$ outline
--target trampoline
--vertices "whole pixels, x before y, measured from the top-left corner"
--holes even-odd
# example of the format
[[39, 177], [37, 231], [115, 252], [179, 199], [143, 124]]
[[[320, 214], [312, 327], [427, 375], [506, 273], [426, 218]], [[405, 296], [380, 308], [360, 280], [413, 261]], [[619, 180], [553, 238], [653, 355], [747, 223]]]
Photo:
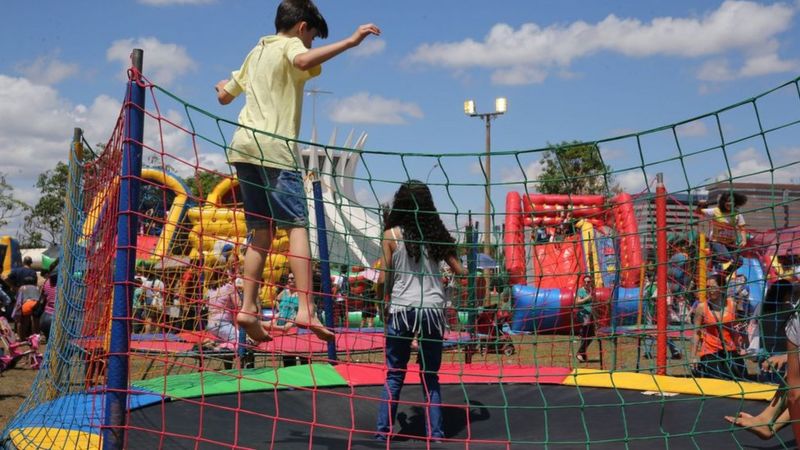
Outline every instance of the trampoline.
[[[721, 418], [740, 409], [756, 411], [764, 406], [763, 402], [711, 398], [700, 401], [694, 396], [679, 395], [662, 402], [662, 398], [645, 396], [639, 391], [540, 384], [450, 384], [442, 386], [446, 439], [431, 448], [508, 449], [546, 448], [569, 449], [584, 448], [589, 440], [593, 449], [632, 448], [653, 449], [690, 449], [774, 448], [775, 443], [764, 442], [744, 430], [732, 430]], [[292, 390], [206, 397], [204, 403], [181, 401], [154, 405], [133, 411], [130, 417], [129, 448], [212, 449], [228, 448], [325, 449], [386, 449], [386, 443], [373, 440], [381, 386], [365, 385], [356, 387], [338, 387], [319, 390]], [[424, 430], [425, 417], [423, 405], [410, 403], [399, 406], [395, 435], [390, 441], [391, 448], [425, 449]], [[419, 401], [420, 391], [416, 385], [403, 390], [406, 401]], [[779, 437], [786, 442], [791, 440], [791, 430], [785, 428]], [[163, 434], [151, 430], [163, 430]]]
[[[384, 370], [380, 364], [313, 364], [277, 369], [268, 368], [194, 373], [156, 378], [132, 383], [129, 399], [125, 449], [343, 449], [403, 448], [484, 449], [578, 449], [667, 449], [792, 448], [794, 444], [789, 426], [772, 441], [762, 441], [747, 431], [729, 425], [722, 417], [742, 411], [756, 412], [762, 409], [776, 388], [770, 385], [623, 373], [610, 374], [599, 370], [537, 367], [445, 364], [440, 371], [446, 438], [439, 444], [424, 439], [425, 409], [421, 394], [419, 367], [410, 364], [393, 434], [388, 445], [373, 438]], [[104, 393], [96, 391], [66, 397], [40, 405], [20, 418], [26, 430], [48, 428], [99, 436], [98, 417], [103, 417]], [[662, 396], [648, 390], [656, 388], [671, 394]], [[74, 410], [74, 416], [66, 417], [59, 411]]]

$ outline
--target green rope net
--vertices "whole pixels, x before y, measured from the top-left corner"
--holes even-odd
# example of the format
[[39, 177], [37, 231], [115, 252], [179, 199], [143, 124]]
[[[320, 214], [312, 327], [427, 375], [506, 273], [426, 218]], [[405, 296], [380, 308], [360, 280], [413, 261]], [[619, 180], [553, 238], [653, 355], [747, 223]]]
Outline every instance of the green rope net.
[[[490, 172], [483, 153], [421, 153], [366, 150], [365, 137], [349, 136], [342, 146], [291, 140], [244, 128], [257, 142], [278, 140], [296, 151], [309, 217], [310, 296], [336, 336], [332, 347], [298, 326], [278, 331], [279, 321], [292, 324], [291, 234], [279, 222], [258, 280], [263, 322], [274, 325], [271, 342], [250, 344], [235, 322], [249, 239], [240, 183], [226, 157], [237, 124], [204, 111], [158, 86], [144, 81], [145, 109], [127, 102], [110, 138], [100, 154], [88, 154], [78, 138], [70, 151], [70, 176], [56, 306], [43, 364], [32, 391], [3, 433], [5, 448], [100, 448], [114, 432], [124, 448], [727, 448], [752, 448], [759, 440], [752, 431], [774, 435], [770, 449], [795, 447], [780, 401], [759, 418], [764, 426], [749, 430], [722, 419], [745, 412], [757, 415], [784, 393], [782, 372], [760, 370], [768, 357], [787, 353], [783, 326], [792, 309], [796, 259], [797, 143], [800, 136], [800, 89], [796, 79], [770, 91], [715, 112], [651, 130], [593, 142], [565, 143], [544, 149], [492, 152]], [[446, 294], [442, 329], [397, 335], [398, 321], [387, 320], [391, 295], [382, 295], [379, 282], [384, 217], [398, 189], [410, 179], [426, 181], [440, 218], [456, 242], [451, 247], [469, 273], [459, 277], [444, 268], [434, 276]], [[117, 223], [121, 214], [136, 217], [135, 278], [114, 282], [119, 250]], [[389, 400], [382, 395], [387, 359], [406, 346], [411, 348], [403, 397]], [[128, 369], [121, 420], [109, 423], [106, 400], [112, 393], [108, 360], [122, 356]], [[111, 327], [115, 288], [123, 285], [127, 352], [113, 352]], [[390, 432], [375, 439], [379, 410], [393, 400], [399, 411]], [[142, 146], [142, 174], [123, 174], [124, 147]], [[124, 129], [131, 114], [144, 113], [144, 140], [134, 143]], [[441, 403], [444, 436], [428, 436], [427, 430], [436, 420], [436, 402]], [[140, 184], [138, 196], [119, 188], [125, 179]], [[730, 212], [722, 199], [748, 197]], [[431, 248], [420, 223], [418, 246]], [[438, 373], [441, 397], [434, 396], [433, 373]], [[385, 277], [423, 276], [390, 270]], [[430, 366], [440, 348], [441, 367]]]

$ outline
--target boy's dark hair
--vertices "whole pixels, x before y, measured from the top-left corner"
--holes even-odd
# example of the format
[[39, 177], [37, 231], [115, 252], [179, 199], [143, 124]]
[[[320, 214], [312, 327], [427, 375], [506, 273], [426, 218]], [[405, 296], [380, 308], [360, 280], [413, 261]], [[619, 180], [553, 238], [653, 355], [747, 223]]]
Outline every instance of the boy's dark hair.
[[735, 192], [727, 191], [723, 191], [719, 196], [718, 201], [718, 205], [719, 209], [723, 212], [729, 213], [731, 209], [731, 197], [733, 200], [733, 206], [737, 209], [746, 204], [748, 199], [746, 195]]
[[444, 225], [436, 209], [429, 189], [423, 182], [416, 180], [410, 180], [401, 185], [394, 197], [391, 209], [384, 208], [385, 219], [384, 230], [388, 230], [396, 226], [403, 228], [405, 246], [409, 255], [418, 262], [422, 253], [421, 246], [425, 245], [429, 257], [438, 262], [456, 254], [455, 240]]
[[309, 27], [316, 30], [320, 38], [324, 39], [328, 37], [328, 27], [324, 18], [311, 0], [283, 0], [278, 6], [275, 19], [275, 24], [276, 32], [282, 32], [290, 29], [300, 22], [305, 21]]

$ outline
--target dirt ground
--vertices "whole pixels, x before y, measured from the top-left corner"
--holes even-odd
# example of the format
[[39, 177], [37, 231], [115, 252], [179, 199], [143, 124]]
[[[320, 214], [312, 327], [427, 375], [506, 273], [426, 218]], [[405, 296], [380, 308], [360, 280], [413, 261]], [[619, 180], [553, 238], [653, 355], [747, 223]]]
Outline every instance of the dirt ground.
[[30, 393], [33, 382], [38, 372], [38, 371], [20, 367], [3, 372], [0, 376], [0, 429], [4, 429], [10, 418], [14, 415], [18, 408]]

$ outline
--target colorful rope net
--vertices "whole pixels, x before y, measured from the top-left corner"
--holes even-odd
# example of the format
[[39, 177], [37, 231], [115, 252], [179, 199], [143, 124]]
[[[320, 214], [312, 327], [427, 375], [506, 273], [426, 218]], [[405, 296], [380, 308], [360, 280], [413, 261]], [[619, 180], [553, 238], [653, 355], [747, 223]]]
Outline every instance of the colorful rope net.
[[[291, 280], [289, 234], [282, 228], [275, 234], [258, 281], [263, 321], [271, 326], [271, 342], [251, 343], [236, 323], [248, 237], [239, 183], [225, 156], [237, 124], [199, 108], [135, 74], [112, 136], [96, 155], [77, 136], [70, 152], [70, 174], [54, 327], [34, 389], [3, 432], [5, 448], [647, 448], [747, 448], [759, 440], [752, 431], [773, 435], [774, 448], [793, 448], [795, 444], [779, 407], [753, 431], [727, 422], [722, 417], [759, 413], [786, 391], [782, 373], [761, 369], [761, 362], [787, 351], [782, 326], [790, 312], [799, 252], [795, 145], [800, 136], [798, 79], [725, 109], [671, 125], [607, 140], [491, 154], [499, 178], [488, 185], [483, 153], [430, 154], [364, 150], [364, 139], [349, 136], [342, 147], [286, 139], [251, 129], [253, 136], [278, 139], [297, 151], [308, 214], [311, 295], [323, 320], [336, 332], [331, 345], [291, 323], [297, 299]], [[441, 338], [434, 331], [397, 335], [398, 322], [386, 321], [391, 299], [378, 288], [385, 206], [403, 182], [426, 175], [439, 215], [457, 242], [453, 246], [469, 275], [440, 274], [447, 296]], [[399, 399], [383, 394], [388, 361], [411, 360], [402, 372], [407, 386]], [[378, 433], [379, 410], [389, 401], [397, 405], [398, 413], [388, 432]], [[720, 198], [735, 198], [734, 193], [749, 196], [731, 212], [713, 210]], [[481, 234], [483, 220], [490, 220], [492, 236]], [[482, 211], [484, 196], [490, 195], [491, 211]], [[742, 214], [747, 226], [736, 228], [736, 214]], [[441, 435], [429, 434], [435, 427], [441, 413]], [[143, 124], [141, 137], [130, 128]], [[601, 162], [586, 170], [591, 157]]]

